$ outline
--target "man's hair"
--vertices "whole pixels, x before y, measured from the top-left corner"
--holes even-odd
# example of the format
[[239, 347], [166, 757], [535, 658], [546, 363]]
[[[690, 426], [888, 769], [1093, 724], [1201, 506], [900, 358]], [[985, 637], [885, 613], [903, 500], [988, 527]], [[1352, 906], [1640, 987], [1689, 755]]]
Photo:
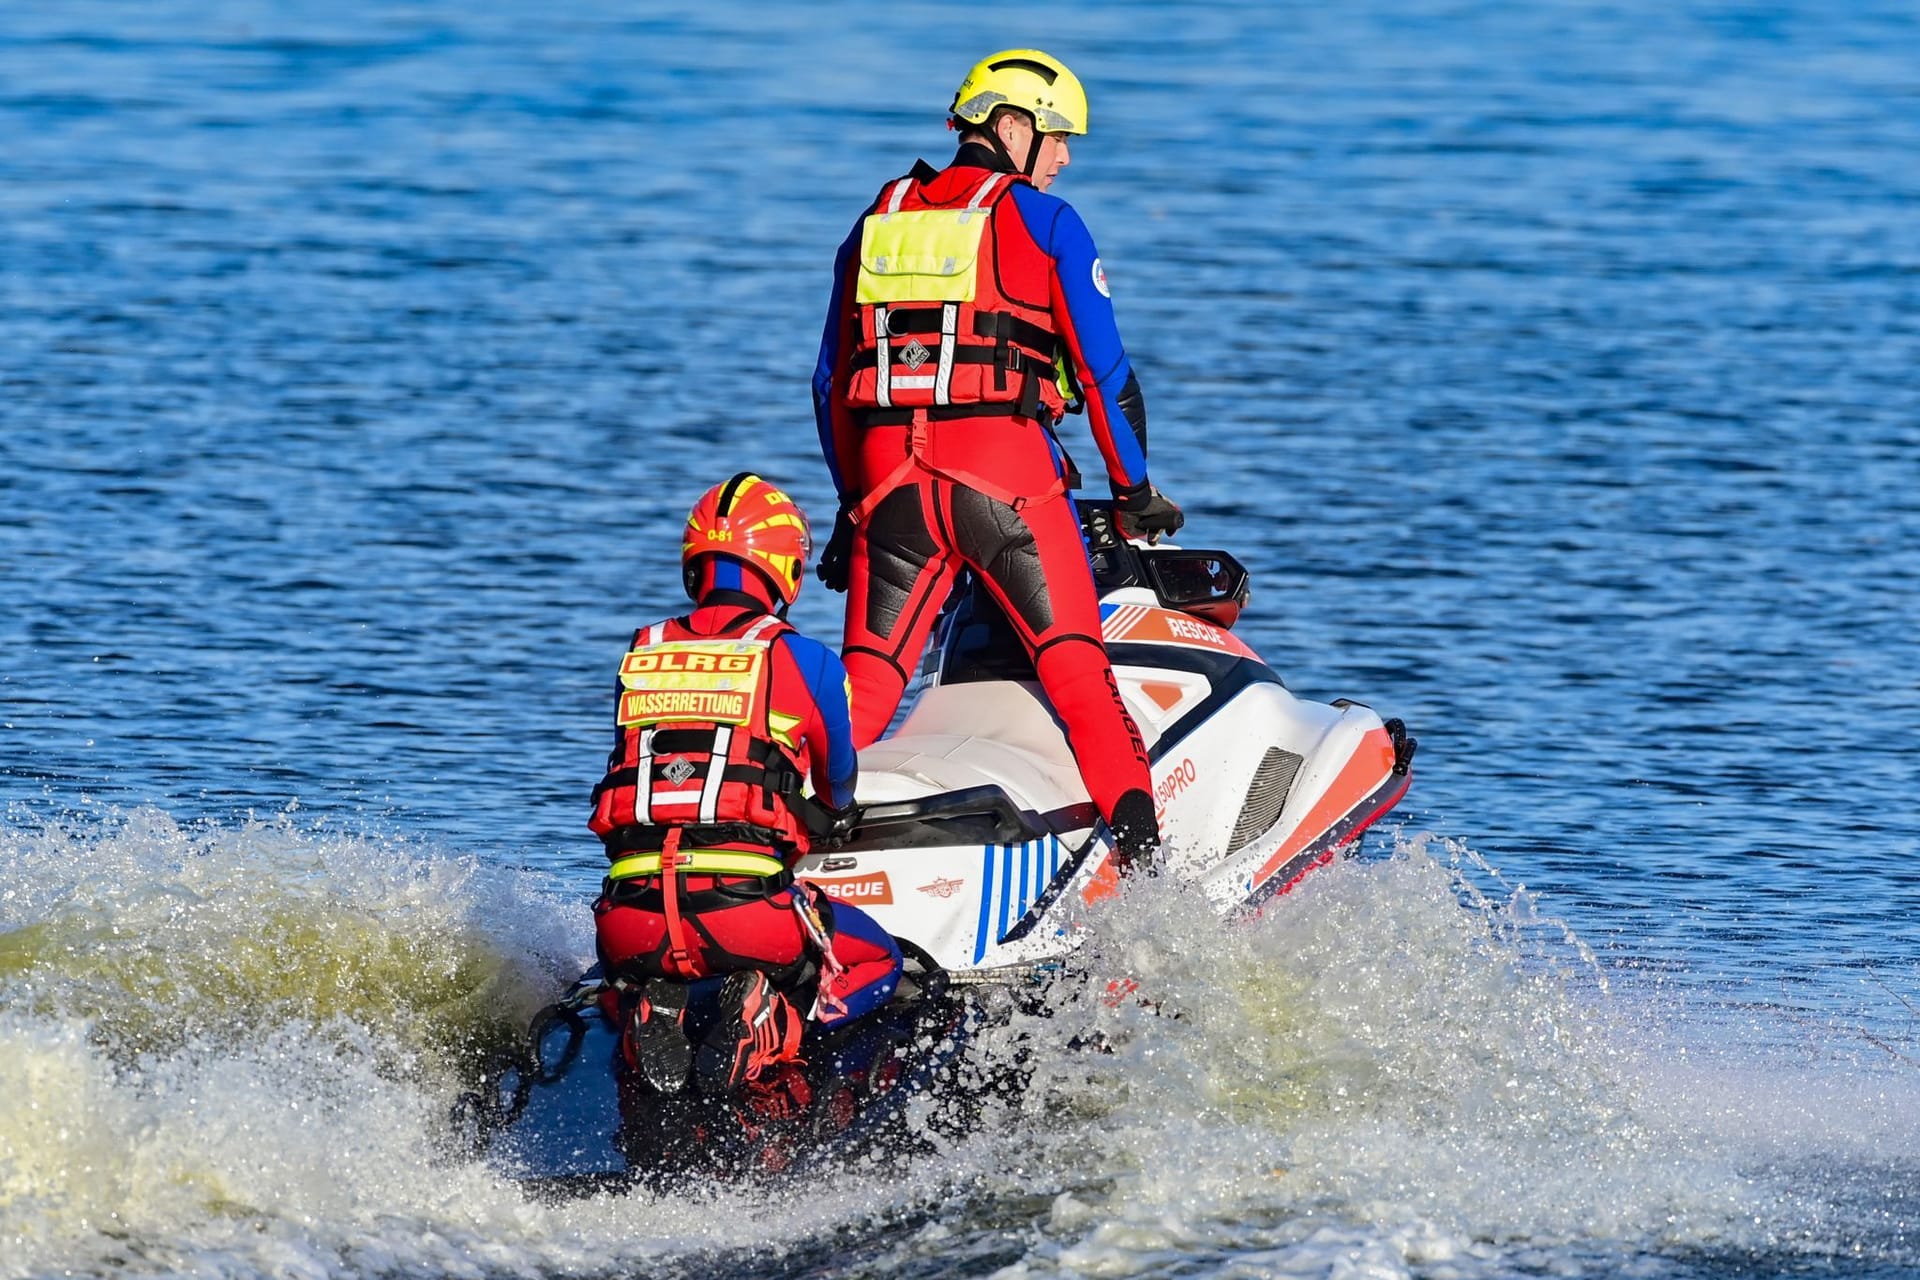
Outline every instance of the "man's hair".
[[994, 107], [984, 121], [976, 123], [953, 116], [954, 128], [959, 135], [975, 134], [990, 135], [997, 133], [998, 124], [1006, 115], [1017, 115], [1037, 129], [1037, 123], [1031, 113], [1019, 107], [1003, 103]]

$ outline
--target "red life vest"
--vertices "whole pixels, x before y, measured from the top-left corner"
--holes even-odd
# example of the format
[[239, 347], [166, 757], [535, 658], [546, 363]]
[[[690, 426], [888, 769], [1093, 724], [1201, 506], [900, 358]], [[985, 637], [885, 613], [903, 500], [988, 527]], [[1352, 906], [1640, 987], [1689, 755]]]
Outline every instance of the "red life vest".
[[863, 223], [858, 274], [853, 286], [847, 404], [857, 412], [952, 408], [944, 418], [972, 406], [995, 405], [1051, 425], [1062, 416], [1065, 402], [1057, 382], [1058, 333], [1051, 311], [1051, 264], [1013, 208], [1001, 209], [1019, 175], [983, 172], [981, 180], [943, 202], [929, 198], [926, 187], [944, 177], [903, 177], [890, 185]]
[[808, 849], [808, 832], [799, 812], [806, 763], [798, 748], [777, 741], [772, 728], [773, 641], [793, 628], [777, 617], [750, 612], [718, 635], [698, 635], [680, 618], [638, 629], [621, 668], [615, 747], [609, 757], [606, 775], [594, 789], [591, 828], [605, 843], [610, 857], [665, 848], [669, 833], [678, 830], [681, 847], [760, 845], [796, 855]]

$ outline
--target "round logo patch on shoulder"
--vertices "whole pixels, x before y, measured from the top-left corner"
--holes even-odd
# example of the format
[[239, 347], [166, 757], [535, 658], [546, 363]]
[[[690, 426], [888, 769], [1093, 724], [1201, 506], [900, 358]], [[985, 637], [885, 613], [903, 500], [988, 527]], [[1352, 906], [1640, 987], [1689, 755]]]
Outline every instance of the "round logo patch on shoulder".
[[1091, 269], [1092, 281], [1096, 289], [1104, 296], [1110, 298], [1111, 296], [1106, 276], [1101, 261], [1096, 258]]

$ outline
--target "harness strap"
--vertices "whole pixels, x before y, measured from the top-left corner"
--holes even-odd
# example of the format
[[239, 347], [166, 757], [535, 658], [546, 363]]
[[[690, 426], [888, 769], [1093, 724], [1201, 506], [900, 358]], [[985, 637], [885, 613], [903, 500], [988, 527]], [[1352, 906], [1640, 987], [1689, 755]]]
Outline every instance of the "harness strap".
[[791, 629], [778, 615], [768, 614], [750, 627], [740, 638], [743, 642], [752, 642], [760, 640], [768, 631], [779, 632]]
[[[649, 727], [641, 730], [637, 744], [635, 778], [647, 776], [653, 760], [653, 729]], [[650, 787], [635, 786], [631, 819], [636, 825], [652, 822]], [[654, 623], [636, 632], [633, 647], [651, 646], [660, 643], [665, 633], [664, 623]], [[596, 807], [604, 788], [604, 784], [595, 787], [592, 799]]]
[[950, 404], [953, 365], [962, 353], [957, 345], [958, 303], [947, 302], [940, 309], [941, 319], [939, 357], [933, 387], [935, 404]]
[[680, 874], [682, 857], [679, 851], [680, 832], [677, 828], [669, 831], [663, 850], [657, 857], [663, 888], [668, 952], [665, 965], [679, 976], [689, 980], [700, 975], [694, 960], [694, 948], [689, 946], [680, 901], [683, 887]]
[[885, 497], [906, 482], [916, 469], [973, 490], [1018, 512], [1030, 506], [1037, 506], [1067, 493], [1065, 478], [1057, 474], [1049, 487], [1039, 495], [1017, 494], [999, 483], [970, 471], [957, 468], [934, 466], [928, 455], [928, 423], [924, 414], [916, 412], [907, 453], [900, 463], [868, 491], [858, 504], [849, 512], [849, 518], [856, 526], [862, 524]]
[[[1019, 415], [1038, 420], [1041, 401], [1040, 390], [1042, 383], [1041, 376], [1030, 373], [1023, 381], [1019, 406]], [[1048, 368], [1049, 376], [1055, 371], [1051, 364]]]
[[991, 338], [1004, 342], [1008, 341], [1029, 349], [1050, 364], [1061, 352], [1061, 344], [1057, 334], [1009, 312], [976, 312], [973, 318], [973, 331], [978, 336]]
[[995, 193], [996, 187], [1003, 182], [1010, 186], [1013, 180], [1010, 174], [992, 173], [980, 184], [966, 206], [967, 214], [979, 209]]

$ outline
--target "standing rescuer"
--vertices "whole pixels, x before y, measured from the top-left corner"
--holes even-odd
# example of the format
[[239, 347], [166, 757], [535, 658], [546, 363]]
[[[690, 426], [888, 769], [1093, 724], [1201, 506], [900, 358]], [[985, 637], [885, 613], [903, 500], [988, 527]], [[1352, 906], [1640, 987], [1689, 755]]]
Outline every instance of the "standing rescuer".
[[851, 683], [854, 740], [862, 746], [884, 733], [958, 571], [970, 567], [1001, 606], [1034, 660], [1037, 677], [1061, 720], [1092, 799], [1109, 822], [1122, 866], [1155, 852], [1159, 835], [1144, 744], [1118, 692], [1101, 637], [1097, 596], [1069, 486], [1070, 467], [1053, 431], [1064, 412], [1084, 409], [1106, 467], [1122, 531], [1136, 537], [1176, 531], [1184, 518], [1147, 480], [1144, 399], [1120, 340], [1102, 265], [1080, 216], [1047, 189], [1069, 161], [1068, 137], [1087, 131], [1084, 88], [1063, 63], [1037, 50], [1011, 50], [988, 57], [967, 74], [950, 107], [960, 149], [944, 171], [924, 164], [885, 186], [840, 249], [813, 391], [819, 434], [840, 498], [840, 512], [818, 574], [830, 588], [849, 591], [843, 655]]
[[[695, 610], [637, 630], [620, 668], [614, 745], [603, 780], [594, 788], [592, 826], [612, 861], [595, 913], [598, 956], [622, 995], [623, 1052], [657, 1089], [677, 1093], [695, 1071], [710, 1088], [795, 1087], [802, 1017], [792, 998], [817, 969], [816, 1015], [826, 1025], [867, 1012], [892, 996], [903, 964], [897, 945], [868, 915], [796, 884], [790, 867], [812, 845], [802, 781], [810, 777], [829, 823], [850, 823], [858, 765], [850, 730], [846, 671], [831, 649], [797, 633], [783, 618], [799, 589], [812, 542], [804, 515], [787, 494], [754, 474], [742, 473], [706, 492], [689, 515], [682, 550], [683, 580]], [[719, 1017], [696, 1051], [683, 1027], [689, 981], [726, 973]]]

